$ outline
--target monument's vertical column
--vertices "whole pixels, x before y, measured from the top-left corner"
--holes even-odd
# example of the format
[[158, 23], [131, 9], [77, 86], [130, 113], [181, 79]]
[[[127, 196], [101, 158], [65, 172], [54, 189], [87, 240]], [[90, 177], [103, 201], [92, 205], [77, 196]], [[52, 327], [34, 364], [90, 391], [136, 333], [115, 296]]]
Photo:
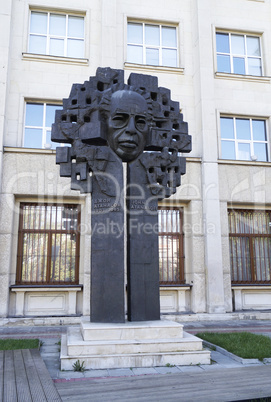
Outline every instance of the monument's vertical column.
[[127, 208], [128, 212], [127, 221], [127, 248], [128, 246], [127, 261], [128, 299], [128, 321], [137, 321], [160, 320], [159, 281], [158, 241], [158, 203], [157, 198], [152, 195], [147, 185], [147, 177], [145, 169], [137, 159], [135, 162], [128, 164], [127, 182], [129, 183], [127, 189]]
[[[123, 193], [122, 161], [116, 159], [108, 162], [109, 173], [104, 173], [93, 175], [92, 183], [92, 211], [91, 226], [92, 230], [91, 251], [91, 322], [113, 322], [120, 323], [125, 321], [124, 296], [124, 219], [123, 202], [120, 197]], [[106, 192], [102, 190], [106, 187]]]

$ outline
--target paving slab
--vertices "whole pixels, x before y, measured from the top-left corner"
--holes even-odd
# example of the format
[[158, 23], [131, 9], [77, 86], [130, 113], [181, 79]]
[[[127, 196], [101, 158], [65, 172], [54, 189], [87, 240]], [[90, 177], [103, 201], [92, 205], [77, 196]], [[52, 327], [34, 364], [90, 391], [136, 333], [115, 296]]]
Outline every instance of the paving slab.
[[130, 376], [135, 375], [132, 369], [126, 368], [122, 369], [108, 369], [108, 372], [109, 376], [115, 377], [120, 376]]
[[158, 372], [156, 373], [162, 374], [166, 374], [177, 373], [181, 371], [179, 367], [177, 366], [171, 367], [167, 367], [167, 366], [165, 367], [157, 367], [154, 369]]
[[142, 375], [157, 374], [157, 370], [156, 372], [155, 368], [151, 367], [148, 367], [144, 368], [132, 368], [133, 373], [136, 375]]

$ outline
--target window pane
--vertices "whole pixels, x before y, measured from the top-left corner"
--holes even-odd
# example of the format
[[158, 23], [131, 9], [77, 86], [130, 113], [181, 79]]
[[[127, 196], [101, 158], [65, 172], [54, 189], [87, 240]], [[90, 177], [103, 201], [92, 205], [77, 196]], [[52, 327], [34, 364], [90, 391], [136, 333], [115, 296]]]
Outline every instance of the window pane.
[[145, 25], [145, 44], [150, 45], [160, 46], [160, 31], [159, 26], [151, 25]]
[[217, 55], [217, 68], [218, 72], [222, 72], [229, 73], [231, 72], [230, 61], [230, 56], [222, 55]]
[[48, 105], [47, 103], [46, 107], [46, 111], [45, 126], [50, 128], [55, 119], [55, 111], [58, 110], [62, 109], [62, 106], [60, 105]]
[[251, 139], [250, 128], [250, 121], [247, 119], [236, 119], [236, 135], [238, 139], [242, 139], [249, 140]]
[[234, 139], [234, 122], [233, 118], [229, 118], [221, 117], [220, 122], [221, 134], [221, 138], [226, 139]]
[[253, 241], [254, 257], [254, 265], [256, 268], [256, 281], [270, 281], [271, 277], [270, 263], [271, 245], [270, 240], [267, 238], [260, 237], [252, 240]]
[[162, 52], [162, 65], [164, 66], [177, 67], [177, 50], [171, 49], [163, 49]]
[[83, 40], [69, 39], [68, 40], [67, 56], [69, 57], [82, 58], [84, 57], [84, 42]]
[[242, 35], [231, 35], [231, 51], [233, 54], [237, 54], [244, 55], [245, 53], [244, 36]]
[[66, 15], [52, 14], [50, 16], [50, 20], [49, 25], [50, 23], [49, 31], [51, 35], [62, 36], [66, 36]]
[[143, 62], [143, 48], [140, 46], [138, 46], [128, 45], [127, 50], [127, 60], [128, 62], [142, 64]]
[[68, 36], [80, 38], [84, 38], [84, 19], [83, 17], [79, 17], [69, 16], [68, 19]]
[[181, 223], [181, 210], [159, 209], [158, 213], [159, 231], [159, 274], [160, 282], [167, 283], [183, 283], [184, 281], [183, 262], [182, 264], [183, 256], [182, 246], [183, 242]]
[[143, 44], [143, 28], [142, 24], [132, 23], [128, 23], [127, 37], [128, 43], [134, 43]]
[[46, 37], [42, 36], [30, 35], [29, 42], [29, 51], [30, 53], [41, 54], [46, 54]]
[[254, 155], [257, 156], [257, 161], [267, 161], [267, 144], [263, 143], [254, 143]]
[[236, 74], [240, 74], [244, 75], [245, 73], [245, 59], [243, 58], [233, 57], [233, 72]]
[[222, 139], [221, 144], [221, 158], [224, 159], [229, 159], [234, 160], [236, 159], [235, 150], [235, 143], [232, 141], [223, 141]]
[[151, 65], [158, 65], [159, 63], [159, 51], [158, 49], [146, 48], [146, 64]]
[[260, 42], [258, 37], [247, 37], [247, 54], [250, 56], [260, 56]]
[[169, 47], [177, 47], [176, 34], [176, 28], [172, 27], [162, 27], [162, 46]]
[[43, 125], [43, 111], [44, 105], [42, 104], [35, 104], [27, 103], [26, 106], [26, 116], [25, 125], [27, 126], [31, 126], [42, 127]]
[[250, 144], [242, 143], [238, 143], [238, 159], [243, 160], [251, 160], [250, 148]]
[[265, 121], [261, 120], [252, 120], [253, 138], [254, 141], [266, 141], [265, 125]]
[[24, 147], [29, 148], [42, 148], [42, 129], [34, 129], [26, 128], [25, 130], [24, 143]]
[[229, 47], [229, 35], [227, 34], [221, 33], [217, 33], [216, 36], [216, 44], [217, 52], [225, 53], [229, 53], [230, 52]]
[[50, 272], [50, 282], [75, 282], [75, 265], [76, 243], [74, 235], [66, 234], [53, 234], [52, 237], [51, 263]]
[[262, 59], [252, 58], [248, 58], [248, 73], [249, 75], [260, 76], [262, 75], [261, 60]]
[[51, 130], [46, 130], [46, 138], [45, 147], [46, 149], [48, 145], [50, 145], [49, 149], [55, 149], [57, 148], [55, 147], [60, 145], [54, 142], [51, 142]]
[[31, 12], [30, 31], [30, 33], [45, 34], [47, 33], [47, 13], [33, 12]]
[[62, 39], [52, 39], [51, 37], [50, 42], [50, 54], [60, 56], [64, 56], [64, 40]]
[[23, 239], [23, 250], [22, 273], [22, 282], [45, 282], [46, 280], [47, 251], [48, 239], [48, 235], [44, 234], [36, 234], [25, 233]]

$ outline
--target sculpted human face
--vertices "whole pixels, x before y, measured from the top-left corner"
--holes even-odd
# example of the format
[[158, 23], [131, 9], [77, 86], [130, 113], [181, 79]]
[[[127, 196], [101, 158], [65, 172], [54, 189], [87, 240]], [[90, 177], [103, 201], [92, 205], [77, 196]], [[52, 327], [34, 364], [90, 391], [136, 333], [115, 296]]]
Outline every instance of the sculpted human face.
[[109, 121], [108, 126], [108, 141], [109, 145], [120, 158], [125, 162], [129, 162], [135, 159], [143, 152], [146, 140], [146, 136], [148, 131], [148, 126], [146, 120], [147, 108], [147, 104], [144, 98], [139, 94], [133, 91], [121, 90], [116, 92], [112, 95]]

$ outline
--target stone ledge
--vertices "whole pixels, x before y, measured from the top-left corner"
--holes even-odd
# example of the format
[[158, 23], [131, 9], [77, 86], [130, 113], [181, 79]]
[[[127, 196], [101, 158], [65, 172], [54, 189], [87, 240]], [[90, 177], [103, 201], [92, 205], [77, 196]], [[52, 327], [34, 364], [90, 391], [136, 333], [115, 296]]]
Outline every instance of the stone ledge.
[[202, 340], [188, 333], [184, 333], [182, 337], [151, 339], [133, 339], [133, 336], [129, 339], [109, 340], [91, 340], [87, 341], [83, 340], [79, 328], [69, 328], [67, 335], [67, 355], [71, 357], [80, 356], [98, 355], [102, 356], [107, 355], [116, 355], [144, 353], [167, 353], [191, 351], [202, 351]]
[[131, 339], [135, 340], [142, 339], [163, 339], [182, 338], [183, 334], [183, 326], [178, 323], [165, 320], [166, 321], [154, 321], [132, 322], [121, 323], [117, 324], [111, 323], [96, 323], [90, 322], [83, 318], [81, 322], [81, 331], [84, 341], [92, 340], [127, 340]]
[[78, 359], [81, 363], [83, 362], [86, 369], [124, 368], [137, 367], [151, 367], [166, 366], [167, 364], [174, 365], [187, 365], [210, 364], [210, 351], [204, 350], [190, 351], [158, 352], [150, 353], [146, 352], [140, 353], [112, 354], [99, 355], [95, 354], [89, 355], [80, 355], [68, 356], [67, 335], [62, 335], [61, 348], [61, 370], [72, 370], [74, 364]]
[[81, 328], [69, 328], [67, 334], [62, 336], [61, 349], [61, 369], [67, 370], [71, 370], [76, 361], [84, 362], [86, 369], [120, 368], [131, 367], [147, 367], [164, 366], [168, 364], [175, 365], [187, 365], [210, 364], [210, 351], [202, 350], [202, 340], [190, 334], [183, 332], [183, 327], [181, 324], [165, 320], [164, 321], [130, 322], [122, 324], [106, 323], [96, 323], [86, 322], [86, 318], [82, 318]]

